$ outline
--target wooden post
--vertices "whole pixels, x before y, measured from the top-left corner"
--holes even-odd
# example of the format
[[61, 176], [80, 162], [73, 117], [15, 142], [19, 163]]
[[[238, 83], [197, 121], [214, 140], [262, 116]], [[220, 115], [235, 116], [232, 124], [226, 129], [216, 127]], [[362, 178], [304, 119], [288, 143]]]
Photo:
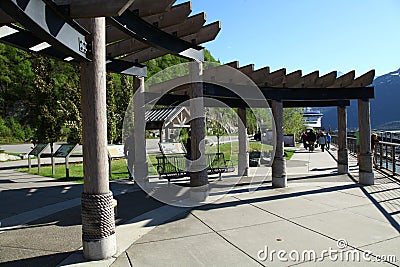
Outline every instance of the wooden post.
[[108, 159], [109, 165], [108, 163], [109, 167], [109, 178], [112, 178], [112, 159], [109, 155]]
[[283, 105], [282, 101], [272, 100], [272, 111], [275, 123], [276, 131], [276, 145], [275, 154], [272, 166], [272, 183], [273, 187], [282, 188], [287, 186], [286, 165], [286, 161], [284, 155], [284, 140], [283, 117]]
[[51, 143], [50, 146], [51, 150], [50, 154], [51, 158], [52, 171], [52, 175], [54, 178], [55, 174], [55, 158], [53, 157], [54, 151], [54, 143]]
[[40, 156], [41, 158], [41, 153], [39, 153], [37, 157], [38, 167], [38, 175], [40, 175], [41, 171], [41, 160]]
[[134, 97], [134, 142], [135, 149], [134, 164], [134, 175], [135, 179], [143, 181], [147, 180], [148, 176], [148, 163], [146, 153], [146, 131], [145, 110], [146, 112], [144, 95], [145, 89], [145, 84], [144, 77], [134, 77], [134, 88], [135, 92]]
[[359, 127], [360, 149], [359, 172], [359, 183], [365, 185], [374, 185], [374, 175], [372, 165], [371, 140], [371, 135], [370, 112], [370, 103], [368, 99], [359, 99], [358, 102], [358, 115]]
[[113, 198], [109, 188], [108, 165], [107, 136], [106, 97], [105, 40], [105, 18], [93, 18], [88, 20], [89, 27], [88, 29], [92, 34], [92, 62], [85, 63], [81, 63], [81, 86], [82, 90], [81, 95], [82, 117], [83, 162], [84, 168], [84, 192], [82, 195], [82, 224], [83, 254], [86, 259], [93, 260], [100, 260], [112, 257], [116, 252], [116, 242]]
[[[191, 137], [192, 163], [190, 174], [190, 185], [193, 187], [203, 186], [208, 184], [208, 177], [205, 152], [205, 115], [203, 95], [203, 84], [198, 82], [191, 84], [190, 99], [190, 109], [191, 119], [190, 123], [191, 129]], [[202, 79], [203, 71], [202, 62], [192, 62], [190, 65], [190, 70], [192, 81], [199, 81]], [[205, 192], [200, 192], [201, 194]]]
[[31, 167], [32, 169], [31, 164], [31, 155], [28, 155], [28, 171], [31, 172]]
[[238, 131], [239, 145], [238, 166], [238, 175], [241, 176], [248, 176], [249, 162], [248, 142], [247, 137], [247, 127], [246, 108], [238, 108], [238, 126], [239, 124]]
[[337, 108], [338, 120], [338, 173], [341, 174], [345, 174], [349, 172], [348, 159], [347, 138], [347, 110], [345, 106], [342, 107], [340, 106]]
[[66, 179], [69, 180], [69, 157], [68, 155], [65, 159], [66, 174]]

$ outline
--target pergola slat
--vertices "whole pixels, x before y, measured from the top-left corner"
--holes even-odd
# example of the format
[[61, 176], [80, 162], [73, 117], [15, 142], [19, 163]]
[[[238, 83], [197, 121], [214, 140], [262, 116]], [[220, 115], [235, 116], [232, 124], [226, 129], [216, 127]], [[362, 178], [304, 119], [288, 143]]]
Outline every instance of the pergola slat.
[[237, 61], [233, 61], [225, 64], [224, 65], [237, 69], [239, 68], [239, 62]]
[[295, 71], [286, 75], [284, 78], [283, 83], [282, 82], [281, 87], [291, 87], [293, 85], [298, 83], [302, 76], [302, 71], [300, 70], [296, 70], [298, 71]]
[[366, 73], [354, 80], [350, 86], [346, 86], [349, 87], [361, 87], [371, 85], [373, 81], [375, 76], [375, 70], [372, 70]]
[[300, 78], [299, 83], [298, 83], [290, 87], [295, 88], [306, 88], [314, 86], [316, 81], [319, 77], [319, 71], [315, 71], [313, 72], [308, 74]]
[[260, 86], [265, 86], [272, 87], [281, 83], [286, 75], [286, 70], [287, 69], [283, 68], [281, 69], [280, 69], [270, 73], [269, 74], [265, 80], [264, 80], [262, 85], [258, 84]]
[[[192, 41], [196, 44], [200, 44], [208, 42], [214, 40], [218, 34], [221, 29], [220, 21], [219, 23], [218, 21], [211, 24], [204, 26], [200, 31], [194, 34], [180, 38], [187, 41]], [[166, 52], [156, 49], [152, 48], [148, 48], [137, 53], [132, 54], [122, 58], [128, 61], [142, 63], [155, 58], [168, 54]]]
[[113, 25], [131, 36], [160, 50], [164, 50], [165, 52], [200, 61], [204, 60], [203, 48], [200, 47], [191, 42], [173, 36], [148, 23], [130, 11], [126, 11], [121, 16], [117, 17], [107, 18], [108, 21]]
[[135, 0], [131, 6], [130, 5], [129, 10], [133, 11], [138, 13], [139, 16], [143, 17], [162, 13], [169, 10], [176, 1], [177, 0], [156, 0], [158, 1], [151, 0], [153, 1], [145, 0]]
[[318, 78], [315, 83], [315, 87], [328, 87], [334, 84], [336, 80], [337, 75], [337, 71], [333, 71], [325, 75]]
[[[170, 10], [160, 14], [153, 15], [142, 17], [144, 20], [153, 25], [156, 25], [158, 28], [163, 29], [170, 26], [180, 24], [185, 21], [192, 11], [192, 7], [191, 2], [186, 2], [176, 6], [173, 6]], [[130, 38], [130, 36], [123, 32], [113, 27], [107, 27], [106, 32], [106, 43], [112, 43], [120, 40], [124, 40]]]
[[352, 84], [354, 80], [355, 75], [355, 71], [353, 70], [337, 78], [333, 85], [328, 87], [331, 88], [335, 88], [346, 87]]
[[95, 0], [97, 1], [89, 0], [53, 0], [54, 3], [60, 6], [65, 6], [69, 14], [68, 15], [72, 18], [82, 18], [99, 17], [118, 16], [122, 14], [133, 2], [138, 0], [115, 0], [111, 1], [107, 0]]
[[[199, 31], [202, 27], [206, 21], [205, 17], [205, 13], [201, 13], [194, 16], [188, 18], [185, 22], [181, 24], [168, 27], [162, 30], [165, 32], [173, 35], [179, 38], [185, 36], [193, 34]], [[139, 41], [136, 39], [132, 38], [130, 39], [115, 43], [111, 45], [107, 46], [107, 55], [113, 57], [117, 57], [129, 53], [149, 48], [149, 45]]]
[[249, 75], [252, 80], [253, 80], [255, 84], [259, 85], [263, 83], [270, 73], [270, 69], [269, 67], [265, 67], [261, 69], [259, 69], [255, 71], [250, 75]]
[[6, 24], [15, 22], [15, 20], [6, 13], [0, 8], [0, 24]]
[[250, 64], [239, 68], [238, 70], [245, 74], [245, 75], [250, 76], [254, 71], [254, 64]]

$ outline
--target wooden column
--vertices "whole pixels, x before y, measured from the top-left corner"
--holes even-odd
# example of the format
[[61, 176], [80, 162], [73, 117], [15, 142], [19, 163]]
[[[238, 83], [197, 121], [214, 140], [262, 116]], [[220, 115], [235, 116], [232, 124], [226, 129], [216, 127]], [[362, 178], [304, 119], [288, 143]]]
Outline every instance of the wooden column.
[[246, 176], [248, 175], [249, 163], [248, 140], [247, 135], [247, 127], [246, 108], [238, 108], [238, 126], [239, 124], [238, 131], [239, 145], [238, 166], [238, 175], [241, 176]]
[[81, 63], [81, 89], [82, 114], [84, 182], [84, 192], [82, 195], [82, 221], [83, 253], [85, 258], [91, 260], [99, 260], [112, 257], [116, 252], [116, 247], [115, 226], [112, 194], [109, 189], [107, 137], [106, 94], [105, 43], [105, 18], [88, 19], [90, 27], [89, 30], [92, 34], [92, 50], [93, 58], [91, 63]]
[[146, 152], [146, 138], [145, 105], [145, 100], [144, 96], [145, 84], [144, 77], [134, 77], [134, 87], [135, 91], [134, 98], [134, 132], [135, 148], [134, 169], [134, 173], [135, 179], [146, 180], [148, 177], [148, 164]]
[[273, 187], [282, 188], [287, 186], [286, 165], [286, 161], [284, 155], [284, 140], [283, 117], [283, 105], [282, 101], [273, 100], [271, 104], [272, 106], [272, 111], [275, 123], [276, 131], [276, 145], [275, 154], [272, 166], [272, 183]]
[[368, 99], [359, 99], [358, 102], [358, 117], [359, 127], [360, 149], [359, 172], [359, 183], [365, 185], [374, 185], [374, 175], [372, 165], [371, 139], [370, 109], [370, 103]]
[[[193, 187], [203, 186], [208, 184], [208, 175], [206, 166], [205, 149], [205, 113], [203, 95], [203, 84], [198, 82], [191, 84], [190, 101], [190, 109], [191, 119], [190, 123], [191, 129], [191, 139], [192, 163], [190, 173], [190, 185]], [[203, 73], [202, 62], [192, 62], [190, 65], [190, 69], [192, 81], [201, 81]]]
[[349, 172], [348, 160], [347, 139], [347, 110], [345, 106], [343, 107], [338, 107], [337, 111], [338, 117], [338, 173], [341, 174], [345, 174]]

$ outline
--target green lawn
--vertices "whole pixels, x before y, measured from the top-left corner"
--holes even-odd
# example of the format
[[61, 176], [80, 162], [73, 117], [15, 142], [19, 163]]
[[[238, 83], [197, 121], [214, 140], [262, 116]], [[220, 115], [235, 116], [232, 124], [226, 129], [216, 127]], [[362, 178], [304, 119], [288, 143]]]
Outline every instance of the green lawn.
[[[226, 160], [231, 160], [233, 165], [237, 167], [238, 161], [238, 141], [233, 143], [220, 144], [220, 150], [225, 156]], [[117, 160], [112, 160], [112, 177], [110, 177], [110, 180], [115, 180], [129, 177], [127, 169], [126, 160], [122, 159]], [[65, 170], [65, 164], [60, 164], [56, 166], [56, 173], [54, 177], [52, 175], [52, 170], [51, 166], [41, 166], [41, 176], [52, 177], [56, 179], [65, 179], [66, 175]], [[79, 183], [83, 183], [83, 163], [70, 163], [69, 173], [70, 175], [69, 181], [73, 181]], [[150, 155], [149, 158], [149, 175], [156, 175], [157, 173], [155, 168], [154, 168], [157, 164], [156, 155]], [[261, 148], [261, 144], [252, 142], [249, 146], [249, 151], [260, 150]], [[288, 161], [292, 157], [296, 150], [290, 150], [285, 150], [286, 154], [286, 158]], [[206, 153], [216, 152], [216, 148], [207, 147]], [[31, 174], [38, 174], [37, 168], [32, 168]], [[22, 168], [24, 169], [19, 169], [19, 171], [28, 173], [28, 168]], [[272, 147], [267, 145], [263, 145], [265, 149], [271, 149]]]

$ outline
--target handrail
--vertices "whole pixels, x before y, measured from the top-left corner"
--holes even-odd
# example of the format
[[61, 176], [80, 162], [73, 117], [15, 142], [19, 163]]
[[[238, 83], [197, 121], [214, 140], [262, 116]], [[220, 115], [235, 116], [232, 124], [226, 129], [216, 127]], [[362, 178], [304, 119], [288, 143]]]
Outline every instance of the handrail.
[[[383, 141], [379, 141], [374, 152], [373, 156], [376, 162], [380, 169], [384, 169], [391, 172], [393, 176], [396, 175], [400, 175], [400, 143], [387, 142]], [[353, 155], [353, 156], [357, 156], [356, 138], [352, 137], [347, 137], [347, 146], [349, 153]], [[333, 134], [331, 143], [337, 146], [338, 144], [337, 140], [338, 136]]]

